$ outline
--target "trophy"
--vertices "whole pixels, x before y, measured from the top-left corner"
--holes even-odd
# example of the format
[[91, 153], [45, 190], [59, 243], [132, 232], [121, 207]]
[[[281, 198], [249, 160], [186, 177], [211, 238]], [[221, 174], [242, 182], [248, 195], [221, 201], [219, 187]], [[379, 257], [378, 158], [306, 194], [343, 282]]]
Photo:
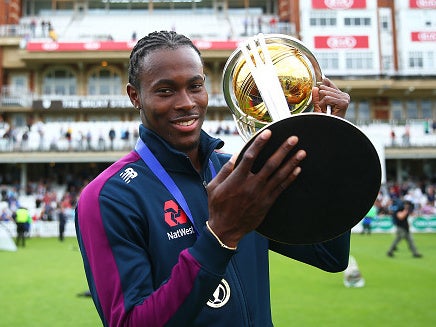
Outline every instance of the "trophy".
[[241, 43], [228, 59], [223, 72], [223, 91], [226, 102], [232, 112], [239, 134], [246, 143], [235, 164], [239, 163], [243, 154], [260, 132], [268, 127], [272, 132], [271, 139], [253, 164], [252, 172], [256, 173], [281, 144], [291, 135], [299, 136], [299, 144], [289, 153], [289, 158], [300, 149], [306, 150], [307, 156], [301, 164], [302, 171], [297, 179], [279, 197], [257, 230], [261, 234], [270, 239], [286, 244], [311, 244], [330, 240], [346, 232], [356, 225], [366, 214], [374, 203], [379, 191], [381, 179], [381, 169], [379, 157], [372, 143], [361, 130], [345, 119], [332, 115], [328, 106], [327, 113], [313, 112], [312, 89], [322, 83], [323, 75], [315, 57], [307, 47], [299, 40], [287, 35], [275, 34], [259, 34]]
[[323, 77], [317, 60], [301, 41], [287, 35], [271, 34], [265, 38], [263, 34], [259, 34], [256, 38], [249, 39], [246, 44], [241, 45], [229, 58], [224, 69], [223, 82], [224, 97], [233, 114], [240, 135], [246, 142], [258, 130], [269, 123], [288, 117], [292, 114], [311, 111], [312, 88], [321, 82]]

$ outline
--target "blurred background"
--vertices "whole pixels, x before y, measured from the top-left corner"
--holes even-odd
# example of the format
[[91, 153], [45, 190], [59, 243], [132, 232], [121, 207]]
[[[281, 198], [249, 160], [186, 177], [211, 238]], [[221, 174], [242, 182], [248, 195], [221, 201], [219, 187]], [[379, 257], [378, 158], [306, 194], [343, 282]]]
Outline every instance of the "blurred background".
[[[392, 201], [397, 197], [406, 197], [414, 202], [417, 215], [424, 219], [412, 227], [417, 231], [436, 231], [436, 213], [434, 191], [436, 177], [436, 2], [421, 0], [357, 0], [351, 1], [321, 0], [0, 0], [0, 179], [2, 220], [13, 235], [15, 229], [11, 214], [20, 206], [26, 207], [35, 223], [29, 233], [36, 236], [56, 236], [59, 211], [72, 220], [74, 207], [81, 188], [106, 167], [129, 151], [136, 141], [139, 119], [126, 94], [127, 72], [129, 53], [138, 39], [155, 30], [174, 30], [191, 38], [201, 51], [204, 59], [210, 100], [205, 130], [227, 142], [223, 151], [236, 152], [243, 145], [223, 96], [221, 79], [225, 62], [241, 41], [260, 32], [287, 34], [302, 40], [318, 59], [323, 73], [352, 98], [346, 118], [362, 129], [376, 147], [382, 166], [382, 185], [377, 203], [379, 215], [389, 214]], [[390, 220], [380, 220], [374, 231], [392, 231]], [[74, 224], [67, 224], [65, 235], [74, 236]]]

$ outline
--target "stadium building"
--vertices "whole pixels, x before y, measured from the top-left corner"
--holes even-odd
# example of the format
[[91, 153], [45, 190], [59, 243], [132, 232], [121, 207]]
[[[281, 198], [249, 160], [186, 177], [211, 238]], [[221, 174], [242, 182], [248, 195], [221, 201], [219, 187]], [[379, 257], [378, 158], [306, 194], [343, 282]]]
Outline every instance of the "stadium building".
[[[155, 30], [173, 30], [191, 37], [203, 54], [210, 100], [206, 130], [217, 134], [227, 142], [225, 150], [234, 151], [241, 146], [241, 138], [234, 134], [235, 126], [223, 96], [221, 78], [225, 63], [240, 41], [260, 32], [288, 34], [302, 40], [316, 56], [324, 73], [353, 98], [346, 117], [370, 137], [379, 152], [383, 169], [383, 183], [410, 181], [436, 183], [436, 14], [436, 2], [427, 0], [188, 0], [0, 0], [0, 184], [17, 184], [24, 188], [30, 182], [45, 178], [61, 183], [83, 183], [128, 151], [135, 141], [139, 119], [125, 92], [129, 54], [137, 39]], [[111, 129], [115, 132], [112, 142], [109, 136]]]

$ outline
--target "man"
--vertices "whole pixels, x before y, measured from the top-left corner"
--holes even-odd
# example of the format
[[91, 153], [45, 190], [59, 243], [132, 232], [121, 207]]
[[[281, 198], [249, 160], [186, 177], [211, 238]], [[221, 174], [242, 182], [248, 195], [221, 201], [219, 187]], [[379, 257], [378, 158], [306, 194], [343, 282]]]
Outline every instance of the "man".
[[59, 231], [59, 236], [58, 234], [59, 241], [63, 242], [64, 240], [64, 236], [65, 228], [67, 221], [67, 216], [65, 211], [65, 207], [61, 206], [61, 207], [58, 213]]
[[[130, 56], [128, 94], [133, 105], [139, 112], [142, 123], [139, 129], [140, 137], [134, 151], [115, 163], [101, 174], [82, 191], [76, 212], [77, 233], [90, 290], [104, 326], [272, 326], [269, 293], [268, 248], [333, 273], [347, 268], [349, 251], [349, 232], [327, 243], [304, 246], [289, 246], [269, 241], [254, 231], [262, 221], [276, 199], [297, 177], [301, 170], [299, 165], [307, 153], [302, 149], [290, 158], [286, 156], [298, 142], [298, 138], [292, 135], [277, 150], [258, 173], [253, 174], [250, 169], [258, 153], [267, 143], [272, 134], [268, 129], [258, 136], [244, 155], [239, 165], [234, 167], [235, 158], [215, 151], [223, 146], [222, 141], [211, 137], [201, 130], [208, 102], [202, 59], [198, 50], [189, 39], [174, 32], [153, 32], [137, 42]], [[326, 78], [323, 85], [313, 91], [315, 110], [325, 112], [327, 105], [331, 106], [333, 114], [344, 116], [350, 97], [337, 88]]]
[[30, 228], [31, 217], [27, 208], [21, 207], [19, 207], [13, 214], [13, 218], [15, 221], [17, 226], [16, 231], [17, 234], [16, 239], [16, 245], [19, 246], [25, 247], [26, 232], [29, 232]]
[[398, 206], [395, 210], [392, 216], [394, 225], [396, 226], [396, 236], [389, 249], [387, 253], [389, 257], [394, 257], [394, 252], [397, 248], [398, 243], [403, 239], [407, 241], [409, 248], [412, 253], [413, 257], [417, 258], [421, 258], [422, 256], [418, 251], [415, 245], [412, 235], [410, 231], [408, 220], [409, 216], [413, 212], [414, 208], [413, 204], [409, 201], [403, 201], [405, 202], [400, 202]]

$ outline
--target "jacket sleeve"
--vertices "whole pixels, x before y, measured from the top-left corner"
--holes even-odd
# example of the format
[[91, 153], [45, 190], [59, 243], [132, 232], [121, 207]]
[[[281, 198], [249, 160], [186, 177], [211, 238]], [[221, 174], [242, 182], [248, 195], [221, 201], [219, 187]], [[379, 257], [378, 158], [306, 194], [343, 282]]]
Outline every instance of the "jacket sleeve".
[[204, 306], [224, 275], [227, 265], [235, 251], [222, 249], [213, 237], [206, 230], [198, 237], [193, 246], [182, 251], [167, 280], [159, 285], [154, 285], [152, 273], [152, 262], [144, 246], [138, 241], [140, 237], [135, 233], [140, 233], [143, 226], [114, 223], [127, 213], [127, 206], [122, 208], [122, 201], [117, 200], [116, 195], [109, 199], [102, 199], [97, 186], [83, 190], [76, 212], [76, 228], [80, 247], [84, 261], [85, 270], [93, 299], [104, 325], [111, 326], [189, 326]]
[[271, 250], [286, 256], [329, 272], [339, 272], [345, 270], [348, 266], [350, 247], [350, 238], [351, 232], [348, 231], [334, 239], [321, 243], [306, 245], [291, 245], [270, 241], [269, 247]]

